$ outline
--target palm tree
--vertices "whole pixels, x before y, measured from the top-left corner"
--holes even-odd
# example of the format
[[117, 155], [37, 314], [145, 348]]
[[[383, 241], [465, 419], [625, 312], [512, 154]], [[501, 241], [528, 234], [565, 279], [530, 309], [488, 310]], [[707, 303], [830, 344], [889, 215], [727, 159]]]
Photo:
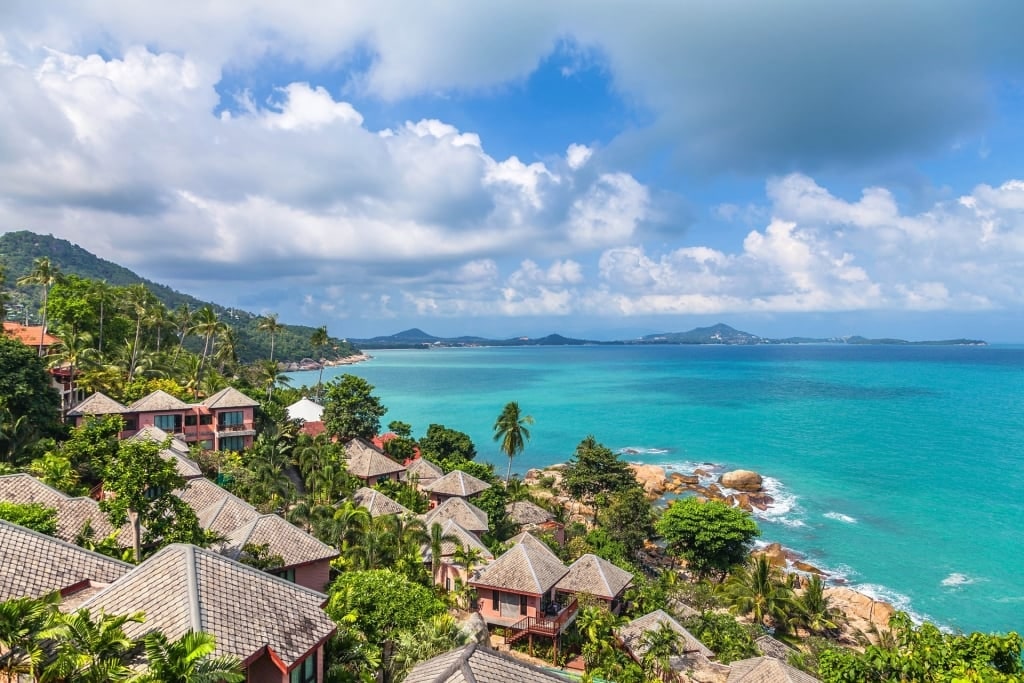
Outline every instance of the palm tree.
[[465, 568], [468, 577], [472, 577], [472, 572], [474, 567], [483, 560], [483, 555], [479, 548], [461, 545], [459, 545], [455, 550], [453, 554], [453, 562]]
[[176, 328], [175, 322], [165, 306], [160, 301], [153, 301], [148, 309], [146, 313], [145, 322], [147, 326], [155, 335], [156, 347], [156, 351], [159, 355], [161, 348], [161, 344], [165, 331]]
[[786, 623], [788, 614], [793, 611], [794, 604], [792, 591], [784, 581], [781, 570], [773, 566], [765, 555], [761, 554], [748, 563], [747, 566], [736, 569], [729, 578], [724, 586], [724, 595], [732, 605], [732, 611], [744, 614], [751, 614], [755, 622], [761, 625], [766, 625], [769, 618], [780, 624]]
[[271, 400], [274, 387], [279, 384], [286, 385], [291, 382], [291, 378], [287, 375], [279, 371], [277, 363], [271, 360], [260, 360], [253, 365], [254, 383], [257, 386], [266, 386], [267, 390], [267, 400]]
[[187, 303], [182, 303], [174, 312], [171, 316], [179, 339], [179, 343], [176, 349], [172, 363], [176, 364], [179, 355], [184, 343], [185, 339], [191, 331], [193, 326], [193, 312], [189, 307]]
[[505, 481], [507, 487], [511, 474], [512, 459], [524, 450], [526, 441], [530, 439], [530, 434], [526, 426], [534, 423], [532, 416], [521, 414], [518, 402], [511, 402], [506, 405], [494, 424], [494, 441], [500, 442], [500, 449], [509, 459], [509, 463]]
[[[310, 340], [310, 344], [319, 351], [317, 355], [322, 355], [322, 349], [329, 344], [329, 338], [326, 326], [322, 326], [313, 331]], [[322, 385], [323, 363], [323, 358], [317, 358], [320, 365], [317, 387], [317, 402], [320, 402], [320, 397]]]
[[[76, 376], [80, 368], [97, 359], [98, 352], [92, 347], [92, 336], [87, 332], [68, 329], [61, 330], [60, 341], [49, 348], [47, 356], [49, 368], [68, 367], [71, 399], [71, 408], [75, 403], [75, 388]], [[65, 408], [69, 406], [61, 406]]]
[[316, 531], [320, 540], [337, 548], [344, 553], [349, 552], [352, 547], [357, 547], [361, 542], [371, 521], [368, 511], [364, 508], [356, 505], [350, 501], [346, 501], [336, 508], [333, 513]]
[[145, 286], [141, 284], [128, 286], [124, 291], [123, 303], [128, 313], [134, 316], [136, 324], [134, 343], [130, 344], [131, 355], [129, 360], [127, 382], [130, 383], [133, 379], [136, 367], [136, 361], [140, 348], [140, 338], [143, 320], [147, 314], [151, 296]]
[[466, 644], [471, 640], [470, 634], [465, 631], [454, 617], [447, 613], [442, 613], [420, 622], [414, 630], [400, 633], [396, 642], [392, 661], [391, 680], [395, 680], [406, 673], [418, 662], [426, 660]]
[[798, 609], [797, 622], [813, 634], [833, 634], [837, 632], [842, 614], [837, 608], [831, 606], [829, 599], [824, 593], [824, 585], [820, 576], [815, 574], [811, 576], [801, 595], [796, 600], [796, 605]]
[[51, 681], [74, 681], [88, 683], [104, 683], [108, 681], [128, 680], [132, 672], [127, 664], [137, 655], [140, 643], [126, 635], [123, 627], [129, 623], [142, 623], [144, 619], [141, 612], [130, 615], [109, 615], [101, 612], [94, 618], [88, 609], [83, 608], [72, 613], [59, 615], [55, 630], [55, 658], [44, 670], [41, 680], [45, 683]]
[[224, 323], [219, 320], [216, 314], [210, 306], [204, 306], [195, 313], [192, 331], [204, 338], [204, 343], [203, 350], [195, 379], [197, 386], [201, 383], [202, 374], [208, 356], [210, 351], [211, 342], [215, 335], [221, 331], [224, 327]]
[[455, 543], [461, 545], [459, 538], [453, 534], [445, 534], [441, 525], [435, 522], [431, 526], [429, 530], [429, 542], [431, 557], [431, 577], [434, 583], [436, 583], [438, 574], [440, 568], [443, 551], [443, 547], [445, 543]]
[[18, 279], [16, 284], [23, 286], [39, 285], [43, 292], [43, 316], [38, 351], [39, 356], [43, 355], [44, 335], [47, 327], [48, 315], [48, 296], [51, 286], [57, 283], [60, 277], [59, 269], [51, 263], [49, 257], [39, 257], [34, 260], [32, 269], [30, 273]]
[[18, 680], [19, 675], [27, 675], [31, 680], [35, 680], [37, 672], [44, 658], [43, 641], [53, 635], [52, 630], [58, 597], [55, 592], [52, 596], [40, 599], [27, 597], [11, 599], [0, 603], [0, 680]]
[[643, 641], [647, 648], [643, 655], [641, 664], [648, 676], [655, 680], [659, 679], [665, 683], [675, 679], [675, 675], [672, 669], [671, 659], [682, 652], [681, 636], [668, 623], [662, 623], [658, 629], [646, 632], [643, 637]]
[[270, 335], [271, 343], [269, 360], [274, 361], [275, 340], [276, 334], [285, 329], [284, 325], [278, 322], [278, 313], [269, 313], [259, 319], [257, 327], [258, 331], [268, 332]]
[[234, 329], [225, 325], [218, 331], [217, 338], [217, 349], [214, 357], [218, 364], [218, 372], [224, 374], [226, 368], [232, 368], [232, 375], [234, 367], [238, 365], [237, 348], [237, 341]]
[[147, 634], [144, 639], [148, 671], [133, 679], [133, 683], [241, 683], [246, 678], [238, 658], [226, 656], [212, 656], [216, 648], [215, 637], [208, 633], [189, 630], [176, 641], [170, 642], [159, 630]]

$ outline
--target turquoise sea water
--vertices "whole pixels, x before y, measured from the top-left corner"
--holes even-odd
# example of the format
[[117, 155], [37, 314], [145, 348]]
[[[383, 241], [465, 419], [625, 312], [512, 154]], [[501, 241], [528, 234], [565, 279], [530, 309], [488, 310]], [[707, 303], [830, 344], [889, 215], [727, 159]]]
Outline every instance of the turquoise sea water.
[[[491, 438], [493, 421], [505, 403], [514, 399], [536, 420], [526, 452], [514, 461], [515, 472], [567, 460], [578, 442], [589, 433], [612, 449], [631, 449], [627, 458], [687, 471], [702, 463], [754, 469], [766, 476], [777, 504], [759, 515], [765, 541], [778, 541], [807, 555], [808, 561], [843, 576], [851, 585], [946, 626], [968, 630], [1003, 631], [1024, 627], [1024, 347], [757, 346], [753, 347], [683, 346], [442, 349], [426, 351], [376, 351], [372, 362], [324, 371], [325, 379], [347, 372], [367, 378], [389, 410], [383, 422], [399, 419], [413, 424], [417, 437], [434, 421], [471, 434], [482, 459], [506, 465]], [[315, 373], [294, 373], [294, 384], [316, 383]]]

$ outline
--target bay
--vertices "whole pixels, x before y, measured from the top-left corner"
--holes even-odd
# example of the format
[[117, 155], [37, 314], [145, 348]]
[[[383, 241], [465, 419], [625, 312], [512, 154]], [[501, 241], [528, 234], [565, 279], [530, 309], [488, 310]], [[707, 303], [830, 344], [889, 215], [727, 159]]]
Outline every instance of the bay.
[[[1024, 547], [1021, 543], [1024, 484], [1024, 346], [928, 347], [810, 345], [806, 346], [614, 346], [486, 348], [375, 351], [372, 362], [324, 370], [324, 381], [347, 372], [366, 378], [389, 409], [383, 423], [396, 419], [411, 423], [418, 437], [434, 422], [470, 433], [480, 455], [503, 471], [507, 462], [491, 439], [493, 422], [505, 403], [514, 400], [536, 420], [526, 451], [513, 462], [515, 472], [568, 460], [578, 442], [588, 434], [631, 459], [688, 472], [705, 461], [727, 468], [751, 468], [765, 475], [777, 505], [759, 516], [764, 541], [780, 541], [859, 589], [955, 630], [1020, 631], [1024, 622]], [[314, 384], [316, 373], [293, 373], [293, 384]]]

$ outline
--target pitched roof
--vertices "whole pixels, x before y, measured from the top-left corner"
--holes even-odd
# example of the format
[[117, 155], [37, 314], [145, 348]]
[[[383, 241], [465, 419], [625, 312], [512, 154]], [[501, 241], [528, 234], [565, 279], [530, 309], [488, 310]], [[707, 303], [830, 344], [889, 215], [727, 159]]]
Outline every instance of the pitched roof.
[[491, 485], [461, 470], [454, 470], [437, 479], [430, 484], [422, 487], [422, 491], [449, 496], [468, 497], [477, 494], [491, 487]]
[[633, 579], [633, 575], [604, 559], [588, 553], [581, 556], [569, 567], [568, 572], [556, 585], [556, 589], [577, 593], [584, 593], [611, 600], [620, 594]]
[[171, 438], [168, 448], [162, 449], [160, 453], [161, 457], [174, 462], [178, 474], [187, 479], [202, 477], [203, 473], [198, 464], [188, 456], [188, 446], [184, 441], [153, 425], [147, 425], [131, 436], [128, 440], [147, 440], [162, 444], [169, 437]]
[[411, 514], [410, 510], [381, 492], [371, 488], [365, 487], [360, 487], [352, 496], [355, 503], [367, 509], [371, 517], [393, 514]]
[[527, 534], [524, 538], [486, 567], [469, 583], [529, 594], [542, 594], [548, 591], [567, 573], [568, 569], [546, 544]]
[[555, 519], [553, 514], [531, 501], [526, 500], [522, 500], [507, 504], [505, 509], [509, 520], [518, 525], [533, 524], [541, 524]]
[[261, 515], [256, 509], [245, 501], [225, 491], [226, 495], [211, 505], [196, 511], [200, 526], [204, 529], [225, 536], [245, 525], [250, 524]]
[[658, 630], [663, 624], [669, 626], [681, 636], [684, 653], [694, 653], [710, 658], [715, 657], [714, 653], [669, 615], [665, 611], [659, 609], [631, 621], [616, 631], [616, 634], [626, 648], [638, 660], [642, 659], [649, 646], [644, 642], [644, 635], [649, 632]]
[[244, 661], [267, 646], [289, 668], [335, 631], [336, 626], [321, 609], [327, 596], [234, 561], [219, 554], [189, 545], [173, 544], [164, 548], [104, 590], [84, 603], [83, 607], [118, 614], [143, 611], [147, 617], [143, 624], [125, 624], [128, 637], [137, 638], [152, 630], [160, 630], [172, 641], [190, 629], [210, 633], [216, 637], [217, 654], [234, 656]]
[[484, 532], [488, 530], [488, 516], [486, 512], [464, 499], [456, 496], [445, 501], [421, 517], [428, 527], [435, 522], [441, 522], [449, 520], [454, 520], [465, 529], [474, 532]]
[[128, 412], [128, 408], [122, 404], [114, 400], [100, 392], [96, 392], [82, 401], [66, 413], [70, 416], [98, 415], [119, 414]]
[[349, 441], [345, 446], [347, 457], [346, 465], [349, 472], [359, 478], [366, 479], [405, 471], [405, 467], [388, 457], [365, 440], [357, 437]]
[[[490, 560], [494, 558], [493, 554], [475, 535], [451, 519], [443, 522], [438, 521], [442, 528], [442, 535], [455, 537], [458, 541], [443, 541], [441, 547], [441, 557], [452, 557], [459, 546], [477, 549], [483, 559]], [[421, 554], [425, 563], [432, 561], [430, 543], [423, 545]], [[429, 534], [432, 524], [426, 527]]]
[[765, 656], [736, 661], [730, 664], [730, 671], [727, 679], [728, 683], [819, 683], [818, 679], [775, 658]]
[[791, 654], [796, 654], [796, 650], [782, 642], [768, 635], [764, 635], [755, 639], [755, 643], [762, 655], [773, 657], [786, 662]]
[[228, 534], [226, 541], [216, 549], [222, 554], [237, 560], [242, 553], [246, 544], [266, 545], [270, 554], [280, 556], [283, 561], [283, 567], [291, 567], [339, 557], [340, 551], [324, 543], [276, 515], [268, 514], [259, 516], [249, 523], [236, 529]]
[[55, 538], [0, 520], [0, 601], [18, 597], [38, 597], [85, 582], [111, 583], [130, 571], [132, 566]]
[[259, 405], [259, 402], [242, 393], [233, 387], [226, 387], [203, 400], [201, 404], [208, 408], [215, 409], [254, 407]]
[[521, 683], [564, 683], [570, 679], [490, 649], [482, 645], [474, 643], [437, 656], [431, 659], [421, 662], [412, 668], [404, 680], [407, 683], [507, 683], [514, 681]]
[[420, 457], [415, 459], [406, 466], [406, 476], [407, 480], [415, 476], [421, 488], [426, 486], [443, 476], [444, 472], [440, 467], [424, 458]]
[[232, 494], [208, 479], [203, 478], [188, 481], [184, 489], [173, 492], [180, 498], [188, 504], [197, 513], [222, 500], [226, 497], [234, 497]]
[[190, 406], [182, 401], [161, 390], [156, 390], [131, 404], [127, 409], [131, 412], [146, 412], [171, 411], [188, 409]]
[[[12, 503], [23, 504], [37, 503], [55, 510], [57, 523], [56, 537], [64, 541], [73, 542], [88, 521], [96, 540], [102, 539], [112, 534], [115, 530], [99, 507], [97, 502], [87, 497], [71, 497], [24, 472], [0, 476], [0, 500]], [[121, 529], [123, 546], [127, 547], [131, 542], [129, 526]]]
[[323, 407], [319, 404], [304, 396], [302, 399], [286, 407], [286, 409], [289, 419], [293, 420], [298, 419], [307, 422], [320, 422], [322, 419]]
[[59, 338], [45, 332], [43, 326], [26, 326], [15, 322], [7, 321], [3, 321], [3, 332], [27, 346], [39, 346], [42, 332], [42, 345], [46, 347], [62, 342]]

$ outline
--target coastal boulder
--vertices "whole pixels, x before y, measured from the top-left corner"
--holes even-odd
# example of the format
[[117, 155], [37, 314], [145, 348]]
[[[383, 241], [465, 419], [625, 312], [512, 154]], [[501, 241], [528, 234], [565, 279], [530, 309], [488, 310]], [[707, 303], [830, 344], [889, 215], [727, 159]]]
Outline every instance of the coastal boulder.
[[738, 491], [750, 493], [759, 493], [762, 489], [763, 479], [758, 473], [747, 470], [735, 470], [721, 475], [719, 481], [724, 487], [734, 489]]
[[666, 484], [666, 474], [664, 468], [655, 465], [641, 464], [630, 464], [638, 482], [644, 489], [648, 496], [658, 497], [665, 492]]
[[765, 556], [772, 567], [784, 568], [787, 566], [787, 556], [784, 548], [778, 543], [772, 543], [756, 553]]

